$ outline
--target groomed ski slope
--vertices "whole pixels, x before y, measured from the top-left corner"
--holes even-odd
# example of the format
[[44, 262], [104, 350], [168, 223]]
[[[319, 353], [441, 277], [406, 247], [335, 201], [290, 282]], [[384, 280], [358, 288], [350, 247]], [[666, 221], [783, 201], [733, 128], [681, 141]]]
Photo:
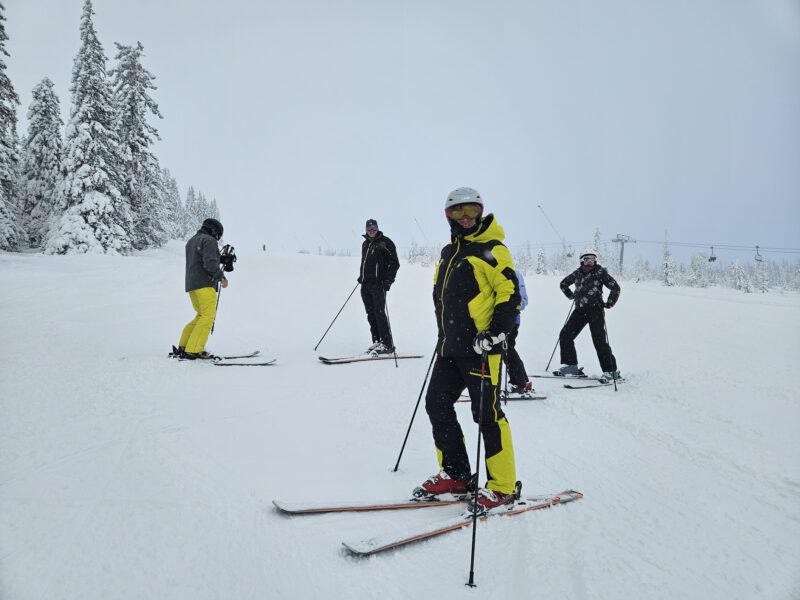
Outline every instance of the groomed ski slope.
[[[622, 300], [608, 313], [609, 335], [626, 382], [619, 389], [566, 391], [556, 379], [536, 382], [548, 400], [507, 405], [524, 493], [537, 494], [573, 488], [586, 494], [578, 503], [478, 525], [475, 590], [467, 588], [471, 532], [466, 530], [365, 560], [344, 556], [339, 543], [446, 517], [460, 508], [447, 507], [388, 513], [285, 517], [272, 508], [271, 500], [399, 499], [437, 469], [429, 425], [421, 406], [398, 473], [392, 471], [436, 341], [430, 294], [432, 269], [403, 263], [388, 301], [398, 349], [425, 355], [418, 360], [325, 366], [316, 357], [356, 353], [371, 341], [357, 291], [317, 353], [312, 349], [355, 284], [359, 259], [241, 251], [230, 287], [222, 292], [217, 328], [207, 347], [220, 354], [261, 348], [263, 357], [279, 357], [276, 367], [226, 370], [168, 360], [165, 355], [192, 314], [183, 287], [183, 247], [175, 242], [166, 248], [129, 257], [0, 254], [4, 282], [0, 295], [0, 599], [259, 599], [552, 598], [787, 599], [800, 597], [800, 378], [800, 297], [786, 293], [744, 294], [726, 289], [665, 288], [655, 283], [623, 283]], [[519, 345], [529, 371], [544, 369], [569, 306], [554, 277], [527, 275], [531, 304], [524, 313]], [[587, 330], [579, 339], [578, 353], [588, 373], [599, 371]], [[457, 405], [472, 458], [477, 438], [467, 405]]]

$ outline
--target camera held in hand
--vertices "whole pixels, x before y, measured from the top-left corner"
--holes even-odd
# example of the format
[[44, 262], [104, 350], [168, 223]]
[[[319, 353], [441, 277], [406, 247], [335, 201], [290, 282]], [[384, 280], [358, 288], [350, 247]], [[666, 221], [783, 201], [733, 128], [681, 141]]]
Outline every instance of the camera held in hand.
[[222, 265], [225, 272], [232, 272], [234, 269], [234, 263], [236, 262], [237, 258], [234, 252], [234, 247], [230, 245], [226, 244], [222, 249], [220, 255], [220, 261]]

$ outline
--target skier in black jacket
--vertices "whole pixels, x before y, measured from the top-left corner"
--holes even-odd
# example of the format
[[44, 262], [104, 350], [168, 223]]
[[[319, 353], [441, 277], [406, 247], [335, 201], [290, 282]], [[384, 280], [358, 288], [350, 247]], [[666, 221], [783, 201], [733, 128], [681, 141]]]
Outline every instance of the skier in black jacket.
[[[588, 322], [592, 338], [603, 373], [603, 378], [609, 380], [620, 378], [615, 358], [607, 340], [604, 309], [613, 307], [619, 299], [621, 288], [607, 270], [596, 262], [597, 254], [593, 249], [586, 249], [580, 255], [581, 266], [561, 281], [560, 288], [569, 299], [574, 299], [575, 308], [560, 333], [561, 361], [562, 365], [558, 372], [563, 375], [582, 375], [582, 368], [578, 368], [578, 360], [574, 340]], [[603, 285], [610, 290], [607, 302], [603, 300]], [[569, 287], [574, 284], [574, 293]]]
[[373, 343], [367, 350], [367, 354], [392, 354], [395, 350], [386, 310], [386, 295], [395, 280], [399, 265], [395, 244], [379, 230], [377, 220], [368, 218], [366, 226], [365, 240], [362, 245], [362, 256], [358, 281], [361, 285], [361, 295], [367, 315]]

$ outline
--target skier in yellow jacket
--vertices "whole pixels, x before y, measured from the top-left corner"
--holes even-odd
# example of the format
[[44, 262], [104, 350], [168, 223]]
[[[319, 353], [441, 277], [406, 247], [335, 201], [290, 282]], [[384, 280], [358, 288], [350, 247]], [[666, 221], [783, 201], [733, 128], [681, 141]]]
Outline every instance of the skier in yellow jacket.
[[[502, 243], [505, 233], [492, 214], [483, 215], [483, 201], [478, 192], [470, 188], [459, 188], [450, 193], [445, 204], [445, 214], [451, 229], [451, 243], [444, 247], [435, 271], [433, 296], [438, 328], [437, 354], [426, 397], [426, 409], [431, 422], [440, 471], [414, 490], [414, 496], [422, 498], [444, 494], [465, 495], [472, 473], [463, 434], [455, 412], [455, 403], [465, 388], [469, 391], [474, 422], [479, 422], [482, 378], [484, 382], [482, 432], [488, 483], [478, 494], [478, 510], [486, 511], [512, 505], [515, 498], [516, 476], [511, 431], [497, 396], [502, 342], [512, 329], [520, 309], [519, 287], [510, 252]], [[483, 352], [488, 352], [487, 364], [483, 364]]]

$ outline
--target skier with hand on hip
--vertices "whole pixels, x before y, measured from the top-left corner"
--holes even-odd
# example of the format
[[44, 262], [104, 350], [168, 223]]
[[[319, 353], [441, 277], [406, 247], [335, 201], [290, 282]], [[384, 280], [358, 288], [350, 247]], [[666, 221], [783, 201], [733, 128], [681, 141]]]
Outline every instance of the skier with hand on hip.
[[[578, 367], [578, 361], [574, 341], [577, 336], [588, 323], [590, 328], [592, 339], [603, 373], [602, 379], [611, 380], [620, 379], [615, 358], [607, 339], [605, 316], [605, 310], [613, 307], [620, 297], [621, 289], [619, 285], [606, 269], [597, 263], [597, 252], [592, 249], [585, 249], [580, 256], [581, 266], [560, 282], [560, 288], [567, 298], [574, 300], [574, 310], [561, 330], [559, 338], [562, 366], [555, 374], [566, 375], [583, 376], [582, 368]], [[603, 301], [603, 286], [607, 287], [610, 291], [607, 301]], [[569, 288], [574, 285], [574, 291]]]

